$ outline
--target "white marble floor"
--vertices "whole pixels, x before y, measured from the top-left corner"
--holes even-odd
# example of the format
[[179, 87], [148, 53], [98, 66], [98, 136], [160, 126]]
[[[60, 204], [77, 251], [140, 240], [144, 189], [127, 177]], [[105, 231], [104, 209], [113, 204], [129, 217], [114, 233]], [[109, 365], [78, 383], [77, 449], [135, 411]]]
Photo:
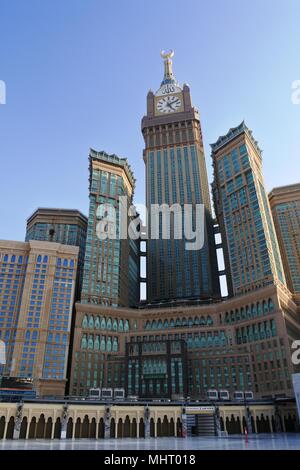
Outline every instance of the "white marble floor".
[[0, 441], [0, 450], [70, 450], [74, 449], [79, 450], [147, 450], [249, 450], [291, 450], [300, 449], [300, 434], [260, 434], [248, 436], [248, 441], [242, 436], [234, 436], [218, 438], [216, 437], [189, 437], [185, 439], [179, 438], [165, 438], [133, 439], [128, 438], [120, 439], [97, 440], [93, 439], [59, 440], [4, 440]]

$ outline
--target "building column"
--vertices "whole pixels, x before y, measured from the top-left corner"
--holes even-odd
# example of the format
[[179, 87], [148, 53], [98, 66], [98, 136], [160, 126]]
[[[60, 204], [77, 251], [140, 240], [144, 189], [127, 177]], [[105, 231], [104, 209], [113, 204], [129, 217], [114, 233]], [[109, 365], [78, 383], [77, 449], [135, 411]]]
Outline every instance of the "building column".
[[8, 424], [8, 420], [6, 418], [5, 422], [4, 431], [3, 439], [6, 439], [6, 436]]

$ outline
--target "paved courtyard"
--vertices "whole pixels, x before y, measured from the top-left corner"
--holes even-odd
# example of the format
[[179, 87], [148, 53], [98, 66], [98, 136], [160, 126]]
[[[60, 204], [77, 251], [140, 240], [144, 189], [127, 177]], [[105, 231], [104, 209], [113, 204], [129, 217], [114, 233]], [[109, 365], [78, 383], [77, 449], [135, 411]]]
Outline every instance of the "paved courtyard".
[[248, 441], [242, 436], [234, 436], [218, 438], [214, 437], [190, 437], [185, 439], [179, 438], [175, 438], [123, 439], [93, 440], [95, 439], [57, 440], [6, 440], [0, 441], [0, 450], [70, 450], [74, 449], [79, 450], [144, 450], [246, 450], [291, 450], [300, 449], [300, 434], [261, 434], [257, 435], [249, 436]]

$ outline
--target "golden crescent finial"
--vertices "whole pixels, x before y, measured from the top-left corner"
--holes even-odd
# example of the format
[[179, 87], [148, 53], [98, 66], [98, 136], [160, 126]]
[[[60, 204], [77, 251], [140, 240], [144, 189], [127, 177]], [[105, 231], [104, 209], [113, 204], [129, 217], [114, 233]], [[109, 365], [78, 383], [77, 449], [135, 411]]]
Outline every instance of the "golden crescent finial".
[[169, 59], [173, 57], [174, 55], [174, 50], [170, 50], [169, 52], [165, 52], [163, 49], [160, 53], [161, 57], [164, 59]]

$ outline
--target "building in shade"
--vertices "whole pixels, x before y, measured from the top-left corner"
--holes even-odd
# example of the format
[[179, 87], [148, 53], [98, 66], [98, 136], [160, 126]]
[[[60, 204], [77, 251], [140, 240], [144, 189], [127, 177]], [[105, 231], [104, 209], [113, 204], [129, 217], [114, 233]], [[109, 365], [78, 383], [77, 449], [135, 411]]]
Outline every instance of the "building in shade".
[[73, 209], [39, 208], [27, 219], [26, 235], [25, 239], [26, 241], [33, 240], [46, 241], [69, 245], [79, 246], [78, 268], [77, 283], [76, 287], [75, 298], [79, 299], [82, 283], [83, 269], [87, 227], [87, 217], [77, 210]]
[[0, 241], [0, 339], [4, 341], [6, 346], [6, 362], [3, 373], [8, 376], [32, 378], [39, 395], [63, 395], [65, 390], [68, 351], [69, 345], [71, 321], [74, 298], [76, 274], [79, 248], [75, 246], [71, 246], [50, 242], [31, 241], [27, 242]]
[[[132, 171], [126, 159], [103, 152], [97, 152], [91, 149], [89, 158], [90, 164], [90, 175], [89, 196], [90, 200], [83, 282], [81, 298], [81, 302], [125, 307], [126, 306], [136, 306], [139, 301], [139, 239], [133, 240], [127, 236], [122, 239], [121, 228], [127, 230], [130, 220], [127, 210], [123, 219], [121, 209], [122, 205], [120, 197], [125, 198], [128, 209], [132, 205], [135, 181]], [[97, 232], [99, 225], [105, 216], [110, 229], [115, 230], [115, 236], [102, 239]]]
[[[199, 113], [192, 105], [189, 85], [180, 86], [174, 76], [172, 69], [172, 53], [161, 54], [164, 59], [165, 74], [160, 87], [156, 93], [149, 91], [147, 98], [147, 114], [143, 117], [141, 126], [145, 144], [143, 156], [146, 168], [146, 203], [148, 211], [147, 278], [147, 299], [149, 303], [183, 299], [208, 300], [220, 297], [219, 279], [208, 182]], [[161, 213], [158, 239], [153, 238], [153, 216], [151, 216], [151, 207], [155, 204], [159, 206], [164, 204], [170, 207], [178, 204], [182, 211], [184, 204], [191, 204], [193, 216], [193, 227], [195, 227], [196, 206], [202, 204], [205, 210], [201, 230], [204, 224], [204, 244], [201, 249], [193, 250], [186, 249], [186, 240], [183, 235], [180, 240], [174, 235], [179, 228], [175, 213], [171, 212], [170, 225], [170, 239], [164, 239], [162, 228], [162, 218]], [[182, 233], [186, 226], [182, 225]]]
[[262, 160], [261, 151], [251, 132], [243, 121], [238, 127], [230, 129], [226, 135], [221, 137], [211, 146], [214, 171], [213, 192], [216, 216], [220, 227], [223, 243], [225, 265], [227, 270], [228, 289], [230, 294], [239, 295], [274, 283], [285, 284], [285, 276], [270, 207], [264, 183], [262, 172]]
[[269, 195], [269, 199], [278, 240], [285, 272], [288, 287], [291, 292], [300, 296], [300, 184], [291, 185], [274, 188]]

